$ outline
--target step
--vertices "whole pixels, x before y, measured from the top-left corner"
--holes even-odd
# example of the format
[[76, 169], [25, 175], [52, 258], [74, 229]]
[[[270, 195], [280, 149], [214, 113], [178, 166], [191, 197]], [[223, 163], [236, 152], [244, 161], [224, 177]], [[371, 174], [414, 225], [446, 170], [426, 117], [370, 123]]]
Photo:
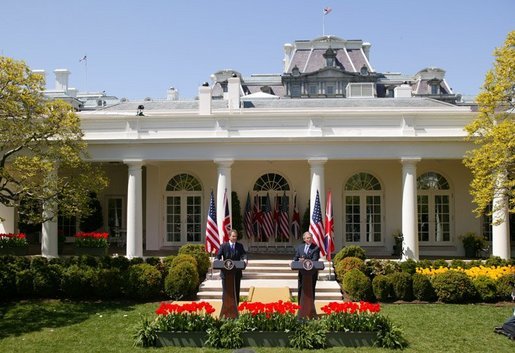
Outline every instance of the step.
[[[326, 293], [317, 291], [315, 298], [316, 300], [335, 301], [339, 301], [343, 300], [341, 293]], [[222, 300], [222, 293], [218, 291], [213, 291], [211, 292], [199, 292], [196, 297], [200, 300], [208, 300], [215, 299]], [[240, 296], [248, 296], [248, 291], [240, 291]], [[292, 291], [291, 293], [292, 297], [297, 297], [297, 291]]]

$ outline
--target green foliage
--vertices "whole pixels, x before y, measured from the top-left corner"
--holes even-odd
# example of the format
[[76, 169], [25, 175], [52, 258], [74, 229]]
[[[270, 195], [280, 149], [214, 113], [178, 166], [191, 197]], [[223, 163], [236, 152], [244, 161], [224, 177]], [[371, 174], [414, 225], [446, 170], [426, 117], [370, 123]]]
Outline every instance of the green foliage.
[[[167, 295], [174, 300], [181, 300], [191, 298], [195, 296], [199, 285], [199, 276], [196, 267], [194, 263], [182, 261], [172, 267], [169, 272], [165, 280], [164, 286], [164, 290]], [[182, 256], [189, 256], [187, 255], [179, 255]]]
[[385, 275], [401, 271], [401, 268], [398, 262], [394, 261], [384, 260], [372, 259], [366, 262], [366, 267], [365, 272], [368, 276], [372, 277], [379, 275]]
[[468, 268], [468, 264], [464, 261], [460, 259], [453, 259], [450, 264], [449, 267], [452, 268], [461, 268], [465, 269]]
[[486, 302], [493, 302], [497, 300], [497, 289], [495, 281], [491, 278], [487, 276], [478, 276], [474, 278], [473, 277], [472, 282], [479, 297], [481, 301]]
[[72, 265], [63, 271], [61, 279], [61, 288], [65, 296], [69, 298], [89, 298], [93, 296], [93, 283], [96, 272], [89, 267], [82, 268], [76, 265]]
[[123, 285], [125, 276], [119, 269], [115, 268], [110, 268], [108, 269], [104, 268], [102, 269], [98, 269], [96, 275], [92, 277], [92, 282], [95, 298], [109, 299], [120, 298], [123, 294]]
[[243, 225], [241, 207], [239, 199], [237, 194], [234, 190], [231, 193], [231, 198], [232, 220], [232, 229], [233, 229], [237, 230], [238, 234], [238, 238], [241, 238], [241, 234], [243, 234]]
[[474, 298], [476, 294], [471, 280], [465, 273], [452, 270], [443, 273], [439, 273], [433, 276], [432, 280], [432, 284], [439, 301], [446, 303], [464, 303]]
[[92, 232], [96, 231], [102, 227], [104, 223], [103, 218], [102, 208], [100, 203], [95, 192], [90, 192], [88, 196], [89, 196], [88, 207], [90, 212], [86, 215], [80, 219], [80, 223], [79, 227], [81, 231], [86, 232]]
[[408, 342], [403, 336], [401, 329], [397, 327], [387, 318], [381, 316], [378, 321], [378, 325], [380, 328], [378, 332], [376, 341], [374, 345], [380, 347], [392, 349], [403, 349], [408, 346]]
[[372, 283], [373, 292], [377, 300], [381, 302], [387, 302], [393, 300], [394, 296], [393, 285], [390, 276], [382, 275], [378, 275], [373, 278]]
[[[10, 207], [16, 207], [24, 223], [39, 223], [48, 219], [53, 215], [74, 216], [88, 213], [88, 192], [102, 190], [108, 183], [100, 167], [87, 162], [87, 145], [82, 139], [83, 133], [80, 126], [80, 121], [70, 105], [61, 100], [47, 100], [44, 96], [44, 77], [31, 71], [29, 67], [23, 62], [0, 56], [0, 152], [0, 204]], [[41, 212], [43, 203], [47, 212]]]
[[497, 295], [500, 300], [512, 300], [511, 294], [515, 289], [515, 273], [511, 274], [508, 274], [504, 275], [497, 279], [496, 283]]
[[417, 263], [415, 260], [411, 259], [407, 259], [406, 261], [402, 261], [400, 264], [401, 271], [404, 272], [408, 273], [412, 275], [416, 273]]
[[411, 301], [413, 298], [412, 280], [412, 276], [408, 273], [404, 272], [396, 272], [388, 275], [390, 277], [393, 288], [394, 294], [397, 299], [407, 301]]
[[415, 299], [422, 301], [435, 301], [436, 295], [432, 285], [429, 277], [422, 274], [416, 273], [412, 275], [413, 286], [413, 294]]
[[368, 301], [372, 300], [373, 296], [372, 286], [371, 281], [365, 274], [357, 269], [352, 269], [345, 274], [343, 278], [342, 286], [343, 290], [347, 293], [351, 300], [356, 301]]
[[219, 321], [218, 324], [207, 330], [208, 337], [205, 344], [211, 347], [218, 348], [232, 349], [236, 349], [241, 347], [243, 343], [242, 335], [242, 329], [236, 320]]
[[[514, 95], [515, 77], [515, 31], [510, 31], [503, 46], [495, 50], [495, 60], [493, 69], [487, 72], [481, 93], [475, 98], [480, 109], [476, 119], [466, 127], [468, 138], [476, 144], [476, 148], [468, 152], [463, 162], [471, 171], [473, 178], [470, 185], [470, 192], [477, 207], [474, 211], [478, 217], [483, 214], [492, 203], [494, 195], [506, 196], [507, 204], [495, 203], [489, 215], [505, 206], [509, 207], [509, 213], [515, 213], [515, 182], [514, 178], [515, 162], [515, 120], [513, 116], [515, 99]], [[499, 219], [497, 223], [502, 223], [505, 219]]]
[[[309, 229], [310, 223], [310, 207], [308, 206], [305, 211], [302, 218], [301, 223], [301, 229]], [[310, 200], [308, 200], [308, 205], [310, 204]]]
[[484, 237], [477, 234], [473, 232], [468, 232], [460, 236], [465, 250], [465, 255], [468, 257], [477, 258], [480, 250], [486, 247], [486, 241]]
[[134, 346], [145, 347], [149, 347], [156, 346], [158, 338], [157, 335], [158, 330], [155, 322], [146, 317], [142, 316], [140, 322], [134, 335]]
[[110, 264], [112, 268], [116, 268], [123, 272], [129, 268], [130, 262], [126, 257], [122, 256], [116, 256], [118, 257], [113, 257], [111, 258], [111, 262]]
[[179, 255], [186, 254], [190, 255], [194, 257], [197, 263], [197, 270], [200, 278], [204, 278], [208, 271], [211, 265], [209, 256], [205, 249], [205, 245], [201, 244], [188, 244], [184, 245], [180, 248], [178, 253]]
[[154, 267], [148, 264], [137, 264], [129, 268], [127, 279], [128, 294], [132, 296], [133, 298], [141, 300], [151, 300], [160, 296], [162, 281], [161, 273]]
[[347, 257], [336, 263], [335, 269], [335, 273], [338, 279], [342, 280], [346, 272], [347, 272], [352, 269], [357, 269], [363, 272], [365, 269], [365, 265], [363, 260], [359, 258], [355, 257]]
[[509, 260], [505, 260], [498, 256], [490, 256], [485, 262], [485, 266], [489, 267], [500, 266], [508, 266], [510, 265], [510, 261]]
[[327, 330], [325, 326], [321, 321], [317, 320], [313, 320], [298, 324], [290, 337], [289, 343], [292, 348], [299, 349], [318, 349], [325, 348], [326, 344], [326, 336]]
[[[33, 296], [33, 285], [34, 279], [33, 272], [29, 269], [23, 269], [25, 270], [20, 270], [15, 273], [16, 287], [16, 291], [20, 297], [24, 298], [28, 298]], [[5, 290], [9, 290], [9, 287], [2, 286]], [[14, 291], [10, 293], [14, 295]]]
[[335, 265], [342, 260], [347, 257], [356, 257], [361, 259], [364, 260], [366, 259], [366, 255], [364, 249], [356, 245], [349, 245], [344, 247], [334, 256], [333, 261]]
[[62, 268], [58, 265], [48, 265], [44, 268], [38, 268], [33, 270], [33, 293], [39, 297], [44, 298], [55, 298], [59, 295], [60, 281]]

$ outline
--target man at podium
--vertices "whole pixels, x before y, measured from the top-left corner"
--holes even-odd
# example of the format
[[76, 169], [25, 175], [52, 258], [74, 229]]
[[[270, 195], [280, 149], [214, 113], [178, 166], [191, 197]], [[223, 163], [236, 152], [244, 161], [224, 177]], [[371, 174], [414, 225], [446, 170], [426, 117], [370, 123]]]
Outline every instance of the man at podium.
[[[301, 261], [305, 259], [309, 259], [313, 261], [318, 261], [320, 257], [320, 250], [318, 246], [313, 242], [312, 236], [310, 232], [304, 232], [303, 237], [304, 243], [297, 246], [294, 261]], [[298, 279], [298, 302], [301, 303], [301, 293], [303, 276], [299, 270]], [[315, 291], [316, 283], [318, 275], [318, 271], [313, 271], [312, 275], [313, 295], [313, 299], [315, 296]]]
[[[247, 262], [247, 254], [242, 244], [237, 241], [238, 236], [238, 232], [234, 229], [229, 232], [229, 241], [221, 245], [216, 257], [217, 260], [224, 260], [243, 261]], [[236, 300], [238, 304], [239, 302], [240, 285], [242, 276], [242, 270], [236, 269], [235, 276], [235, 284]], [[225, 275], [222, 269], [221, 274], [222, 284], [224, 295], [226, 290], [225, 279]]]

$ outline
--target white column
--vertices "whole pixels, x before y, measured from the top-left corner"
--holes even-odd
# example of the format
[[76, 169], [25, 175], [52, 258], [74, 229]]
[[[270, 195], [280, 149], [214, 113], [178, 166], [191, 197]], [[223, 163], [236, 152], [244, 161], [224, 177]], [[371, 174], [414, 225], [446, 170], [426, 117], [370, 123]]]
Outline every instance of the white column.
[[[502, 186], [495, 191], [493, 200], [492, 231], [492, 255], [501, 257], [503, 259], [510, 259], [511, 255], [509, 217], [508, 199], [506, 195], [502, 190]], [[498, 178], [497, 185], [501, 186], [505, 177], [504, 175]]]
[[10, 233], [14, 233], [15, 229], [14, 225], [15, 221], [15, 211], [14, 207], [7, 207], [2, 204], [0, 204], [0, 233], [6, 234]]
[[142, 160], [124, 160], [124, 163], [128, 165], [128, 180], [127, 203], [127, 232], [126, 255], [128, 258], [139, 257], [143, 257], [143, 243], [142, 214], [143, 210], [142, 197], [142, 168], [144, 164]]
[[[327, 158], [312, 158], [307, 160], [310, 165], [311, 178], [310, 197], [310, 217], [312, 217], [312, 213], [314, 209], [314, 206], [316, 198], [316, 194], [317, 190], [319, 191], [320, 205], [323, 218], [325, 214], [325, 186], [324, 169], [324, 165], [327, 161]], [[307, 231], [306, 229], [301, 231]]]
[[233, 159], [215, 159], [214, 161], [217, 165], [218, 178], [217, 189], [217, 221], [219, 233], [220, 236], [223, 237], [223, 220], [225, 216], [225, 212], [223, 200], [225, 191], [227, 190], [227, 194], [229, 209], [232, 218], [231, 199], [231, 193], [232, 189], [231, 184], [231, 167], [234, 161]]
[[[58, 229], [57, 218], [52, 211], [56, 209], [56, 205], [52, 204], [52, 202], [48, 202], [43, 205], [43, 214], [44, 218], [48, 220], [42, 224], [41, 251], [41, 256], [49, 258], [54, 257], [58, 257]], [[49, 174], [48, 178], [57, 178], [58, 172], [57, 167], [55, 167], [52, 173]]]
[[402, 168], [402, 232], [403, 236], [402, 251], [402, 260], [404, 261], [408, 259], [419, 260], [418, 236], [417, 215], [417, 187], [416, 164], [422, 159], [418, 158], [401, 158]]
[[146, 250], [159, 250], [163, 243], [163, 237], [159, 235], [164, 234], [162, 230], [163, 224], [160, 214], [163, 206], [161, 199], [162, 191], [159, 182], [159, 166], [147, 165], [145, 166], [146, 186], [146, 210], [145, 215], [146, 223], [145, 227], [146, 233]]

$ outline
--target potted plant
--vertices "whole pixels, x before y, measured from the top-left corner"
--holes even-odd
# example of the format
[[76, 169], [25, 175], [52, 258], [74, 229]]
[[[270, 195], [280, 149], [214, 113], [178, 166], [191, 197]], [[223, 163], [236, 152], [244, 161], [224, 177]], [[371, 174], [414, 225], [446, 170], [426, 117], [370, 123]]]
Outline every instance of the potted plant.
[[108, 243], [108, 232], [78, 232], [75, 236], [75, 251], [77, 255], [85, 255], [102, 256], [107, 255]]
[[6, 234], [0, 234], [0, 255], [26, 255], [28, 251], [28, 242], [24, 233], [8, 233]]
[[486, 247], [486, 241], [484, 237], [477, 234], [473, 232], [468, 232], [460, 236], [464, 247], [465, 253], [465, 258], [477, 258], [480, 250]]
[[400, 257], [402, 253], [402, 249], [403, 235], [401, 231], [397, 231], [393, 233], [392, 236], [394, 238], [393, 253], [392, 255], [398, 257]]

